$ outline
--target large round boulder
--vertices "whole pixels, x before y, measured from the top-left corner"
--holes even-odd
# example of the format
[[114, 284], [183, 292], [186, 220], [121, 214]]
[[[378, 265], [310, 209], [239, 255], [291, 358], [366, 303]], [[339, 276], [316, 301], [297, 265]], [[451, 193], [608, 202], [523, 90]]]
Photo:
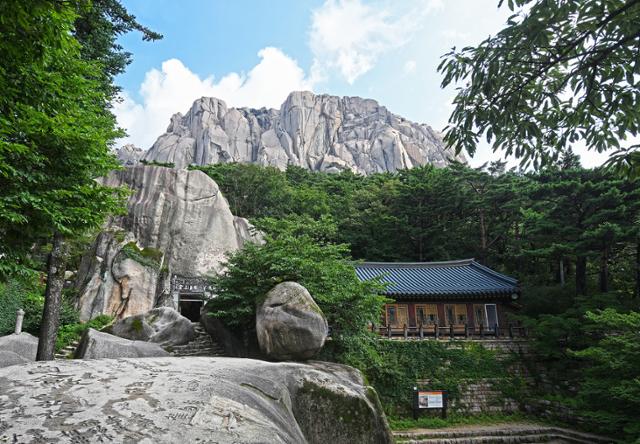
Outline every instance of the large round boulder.
[[119, 337], [134, 340], [152, 342], [165, 346], [183, 345], [194, 339], [196, 335], [194, 326], [189, 319], [181, 315], [174, 309], [167, 307], [160, 307], [151, 310], [143, 314], [127, 317], [116, 322], [105, 331]]
[[313, 357], [323, 346], [328, 333], [328, 326], [326, 318], [305, 287], [295, 282], [283, 282], [274, 287], [267, 295], [263, 303], [258, 307], [256, 315], [256, 331], [261, 351], [270, 359], [279, 360], [304, 360]]
[[76, 350], [74, 358], [79, 359], [127, 358], [161, 357], [169, 355], [160, 345], [141, 341], [135, 341], [122, 338], [104, 332], [100, 332], [90, 328], [84, 334]]

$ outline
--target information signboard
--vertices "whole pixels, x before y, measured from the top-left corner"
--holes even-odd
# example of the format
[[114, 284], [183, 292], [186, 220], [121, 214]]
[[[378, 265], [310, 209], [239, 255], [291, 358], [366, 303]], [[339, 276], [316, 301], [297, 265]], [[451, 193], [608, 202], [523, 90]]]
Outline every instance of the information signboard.
[[444, 391], [418, 391], [418, 408], [423, 409], [430, 409], [435, 408], [440, 409], [444, 407]]
[[430, 409], [440, 409], [443, 418], [446, 418], [447, 402], [447, 393], [443, 390], [419, 390], [416, 386], [414, 389], [414, 418], [417, 418], [420, 411], [424, 411]]

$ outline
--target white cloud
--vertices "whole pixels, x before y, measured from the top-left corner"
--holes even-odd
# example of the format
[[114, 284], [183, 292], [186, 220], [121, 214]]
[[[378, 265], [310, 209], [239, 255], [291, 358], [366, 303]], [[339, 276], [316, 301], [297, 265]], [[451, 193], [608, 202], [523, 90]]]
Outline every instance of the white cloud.
[[403, 67], [403, 70], [405, 74], [411, 74], [415, 73], [417, 65], [416, 61], [414, 60], [410, 60], [406, 61]]
[[[313, 12], [310, 34], [310, 46], [314, 56], [314, 62], [312, 68], [312, 78], [316, 80], [325, 79], [330, 71], [337, 70], [351, 85], [358, 78], [373, 68], [380, 56], [384, 53], [402, 46], [407, 43], [419, 28], [421, 18], [429, 11], [443, 7], [441, 0], [425, 0], [417, 2], [396, 2], [384, 4], [366, 5], [360, 0], [326, 0], [322, 6]], [[399, 5], [405, 7], [404, 11], [393, 11]], [[406, 9], [407, 4], [413, 5], [411, 9]]]
[[119, 125], [127, 130], [128, 136], [120, 143], [132, 143], [145, 149], [149, 148], [158, 136], [165, 132], [171, 116], [177, 112], [186, 112], [195, 99], [205, 96], [216, 97], [226, 101], [229, 106], [266, 107], [278, 108], [292, 90], [311, 90], [313, 86], [295, 60], [289, 57], [277, 48], [267, 47], [258, 52], [261, 61], [246, 74], [234, 72], [227, 74], [216, 82], [213, 76], [202, 79], [177, 59], [171, 59], [163, 62], [160, 70], [154, 68], [147, 72], [140, 88], [141, 103], [136, 102], [129, 94], [123, 93], [122, 102], [115, 104], [114, 109]]

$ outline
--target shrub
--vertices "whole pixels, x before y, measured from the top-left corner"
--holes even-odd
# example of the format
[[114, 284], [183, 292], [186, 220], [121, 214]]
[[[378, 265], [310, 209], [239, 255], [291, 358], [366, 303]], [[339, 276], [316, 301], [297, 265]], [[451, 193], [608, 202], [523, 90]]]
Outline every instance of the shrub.
[[207, 304], [212, 316], [220, 319], [229, 327], [239, 332], [244, 331], [255, 332], [255, 318], [256, 306], [276, 284], [286, 281], [295, 281], [306, 287], [324, 313], [332, 330], [333, 340], [342, 351], [352, 347], [348, 342], [366, 337], [368, 323], [378, 321], [385, 298], [378, 296], [382, 287], [377, 282], [361, 282], [357, 277], [353, 266], [347, 254], [348, 248], [343, 245], [336, 245], [327, 241], [336, 228], [328, 217], [317, 221], [309, 218], [296, 218], [283, 220], [264, 219], [259, 226], [266, 231], [264, 245], [250, 244], [229, 256], [224, 274], [214, 279], [217, 296]]
[[23, 322], [23, 330], [34, 335], [38, 336], [44, 301], [44, 287], [39, 284], [36, 277], [30, 278], [17, 278], [4, 282], [0, 282], [0, 336], [13, 333], [15, 328], [16, 314], [17, 310], [21, 308], [25, 311], [25, 316]]
[[79, 340], [84, 332], [90, 328], [99, 330], [113, 322], [114, 318], [108, 315], [99, 315], [99, 316], [85, 323], [76, 323], [64, 325], [59, 328], [58, 335], [56, 342], [56, 351], [60, 350], [74, 342]]
[[328, 343], [321, 358], [333, 360], [357, 367], [362, 371], [368, 383], [376, 389], [387, 414], [399, 416], [406, 416], [411, 412], [412, 392], [418, 380], [429, 380], [431, 388], [446, 389], [451, 400], [455, 400], [459, 395], [461, 383], [471, 380], [490, 378], [504, 379], [505, 384], [510, 377], [508, 371], [508, 365], [497, 357], [495, 352], [473, 343], [458, 343], [454, 345], [440, 341], [399, 341], [380, 339], [373, 339], [363, 346], [361, 342], [346, 352], [335, 354], [332, 349], [333, 344]]
[[135, 242], [129, 242], [122, 247], [119, 253], [123, 255], [127, 258], [131, 259], [145, 266], [156, 269], [160, 269], [160, 265], [162, 261], [163, 254], [160, 250], [153, 248], [146, 248], [140, 249]]

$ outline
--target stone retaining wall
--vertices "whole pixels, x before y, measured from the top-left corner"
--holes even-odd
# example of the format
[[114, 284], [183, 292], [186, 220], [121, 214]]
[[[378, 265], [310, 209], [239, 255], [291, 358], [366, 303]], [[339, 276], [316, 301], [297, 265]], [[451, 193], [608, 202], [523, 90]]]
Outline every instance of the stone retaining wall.
[[[468, 414], [497, 413], [509, 414], [518, 411], [519, 407], [515, 400], [506, 398], [500, 389], [500, 384], [505, 382], [501, 379], [494, 379], [487, 378], [483, 379], [464, 380], [459, 387], [459, 394], [456, 398], [451, 400], [449, 407], [452, 411]], [[430, 386], [429, 380], [418, 380], [418, 385], [422, 387], [437, 388]]]

